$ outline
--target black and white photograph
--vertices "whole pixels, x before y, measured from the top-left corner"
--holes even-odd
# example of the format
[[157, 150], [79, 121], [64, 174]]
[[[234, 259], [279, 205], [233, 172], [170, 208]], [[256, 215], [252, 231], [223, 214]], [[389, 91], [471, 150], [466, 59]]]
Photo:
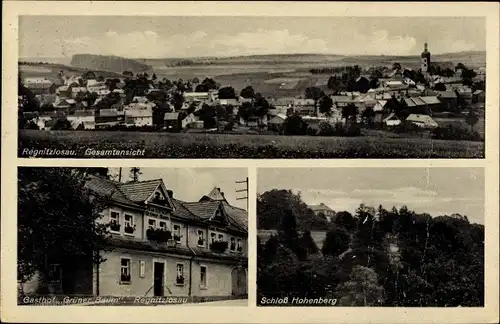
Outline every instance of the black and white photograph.
[[18, 157], [67, 158], [272, 158], [485, 158], [486, 22], [485, 17], [384, 17], [190, 16], [74, 16], [27, 15], [19, 17], [18, 106]]
[[247, 195], [248, 185], [247, 170], [243, 168], [103, 168], [19, 167], [18, 172], [18, 232], [17, 255], [18, 305], [43, 306], [65, 305], [120, 306], [205, 305], [210, 306], [248, 306], [248, 256]]
[[436, 168], [389, 168], [352, 167], [348, 168], [258, 168], [257, 227], [258, 231], [257, 262], [257, 306], [329, 307], [336, 306], [375, 307], [485, 307], [484, 291], [485, 277], [484, 259], [485, 247], [485, 184], [483, 168], [444, 167]]

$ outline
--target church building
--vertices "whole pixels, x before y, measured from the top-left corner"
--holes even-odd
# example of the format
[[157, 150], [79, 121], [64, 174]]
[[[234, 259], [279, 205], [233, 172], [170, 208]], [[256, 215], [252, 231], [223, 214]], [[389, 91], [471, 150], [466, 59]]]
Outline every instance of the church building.
[[421, 54], [421, 72], [424, 73], [428, 73], [431, 65], [431, 55], [429, 51], [428, 50], [428, 45], [426, 42], [424, 45], [424, 50]]

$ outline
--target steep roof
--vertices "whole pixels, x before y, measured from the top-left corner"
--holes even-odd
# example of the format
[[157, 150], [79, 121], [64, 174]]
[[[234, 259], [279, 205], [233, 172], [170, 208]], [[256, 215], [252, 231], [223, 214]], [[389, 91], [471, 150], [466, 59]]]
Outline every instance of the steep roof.
[[181, 204], [190, 212], [196, 216], [202, 219], [207, 220], [211, 218], [219, 207], [221, 203], [218, 201], [204, 201], [200, 202], [185, 202]]
[[224, 195], [223, 194], [218, 187], [214, 187], [208, 194], [204, 196], [205, 199], [205, 197], [211, 200], [220, 201], [224, 201], [225, 199]]
[[124, 193], [126, 197], [132, 201], [137, 202], [143, 202], [147, 200], [151, 196], [158, 186], [162, 183], [162, 179], [153, 179], [155, 180], [143, 181], [131, 182], [119, 185], [120, 190]]
[[87, 181], [85, 185], [88, 189], [100, 195], [107, 196], [111, 199], [116, 201], [120, 203], [124, 203], [136, 207], [140, 207], [139, 205], [129, 200], [125, 195], [119, 188], [119, 183], [114, 181], [109, 180], [96, 176], [91, 175]]

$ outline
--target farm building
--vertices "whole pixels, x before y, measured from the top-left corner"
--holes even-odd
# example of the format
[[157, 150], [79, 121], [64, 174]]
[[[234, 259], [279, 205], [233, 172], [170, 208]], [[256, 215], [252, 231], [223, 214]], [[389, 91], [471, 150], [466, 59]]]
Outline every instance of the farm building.
[[419, 127], [424, 128], [434, 128], [438, 127], [438, 125], [429, 115], [417, 114], [411, 114], [407, 117], [406, 121]]
[[24, 86], [29, 89], [34, 93], [36, 94], [41, 93], [47, 93], [52, 85], [53, 82], [43, 77], [28, 77], [30, 78], [25, 78], [23, 81]]
[[185, 103], [186, 102], [193, 102], [208, 101], [210, 97], [209, 93], [207, 92], [185, 92], [183, 95]]
[[268, 129], [276, 131], [281, 133], [283, 130], [283, 126], [287, 116], [284, 114], [279, 113], [268, 120]]
[[475, 103], [479, 102], [484, 103], [485, 101], [485, 92], [482, 90], [477, 90], [473, 92], [472, 97], [472, 102]]
[[418, 113], [423, 114], [421, 113], [430, 114], [434, 110], [441, 110], [441, 103], [436, 96], [427, 96], [423, 97], [418, 97], [404, 98], [404, 105], [409, 109], [411, 113]]
[[323, 203], [320, 203], [322, 204], [308, 206], [314, 213], [314, 214], [319, 216], [322, 215], [325, 217], [328, 222], [331, 222], [334, 217], [336, 213], [329, 207]]
[[179, 127], [179, 113], [171, 112], [167, 113], [165, 113], [164, 118], [164, 125], [165, 125], [167, 129], [174, 128], [174, 129]]
[[294, 99], [293, 107], [293, 111], [298, 114], [302, 116], [313, 115], [315, 112], [315, 101], [311, 99], [296, 99], [298, 98]]
[[153, 126], [153, 116], [152, 109], [149, 107], [138, 109], [126, 109], [124, 117], [125, 117], [125, 124], [128, 126], [135, 126], [139, 127], [146, 126]]

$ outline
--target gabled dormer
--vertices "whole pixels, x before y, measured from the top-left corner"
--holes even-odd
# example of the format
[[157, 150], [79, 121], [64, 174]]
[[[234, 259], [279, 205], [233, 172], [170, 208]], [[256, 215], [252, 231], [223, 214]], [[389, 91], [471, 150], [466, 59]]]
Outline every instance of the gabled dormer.
[[150, 204], [163, 207], [172, 210], [174, 209], [174, 205], [172, 201], [172, 191], [166, 189], [165, 185], [164, 184], [162, 180], [152, 192], [145, 202], [146, 204]]
[[119, 190], [130, 200], [142, 205], [147, 205], [164, 208], [170, 210], [174, 210], [174, 205], [172, 201], [172, 193], [166, 189], [165, 185], [161, 179], [155, 179], [157, 180], [143, 181], [133, 181], [120, 185]]
[[221, 224], [225, 225], [229, 223], [228, 217], [226, 212], [224, 208], [222, 203], [219, 203], [217, 207], [214, 211], [212, 216], [209, 219], [210, 222], [217, 224]]

